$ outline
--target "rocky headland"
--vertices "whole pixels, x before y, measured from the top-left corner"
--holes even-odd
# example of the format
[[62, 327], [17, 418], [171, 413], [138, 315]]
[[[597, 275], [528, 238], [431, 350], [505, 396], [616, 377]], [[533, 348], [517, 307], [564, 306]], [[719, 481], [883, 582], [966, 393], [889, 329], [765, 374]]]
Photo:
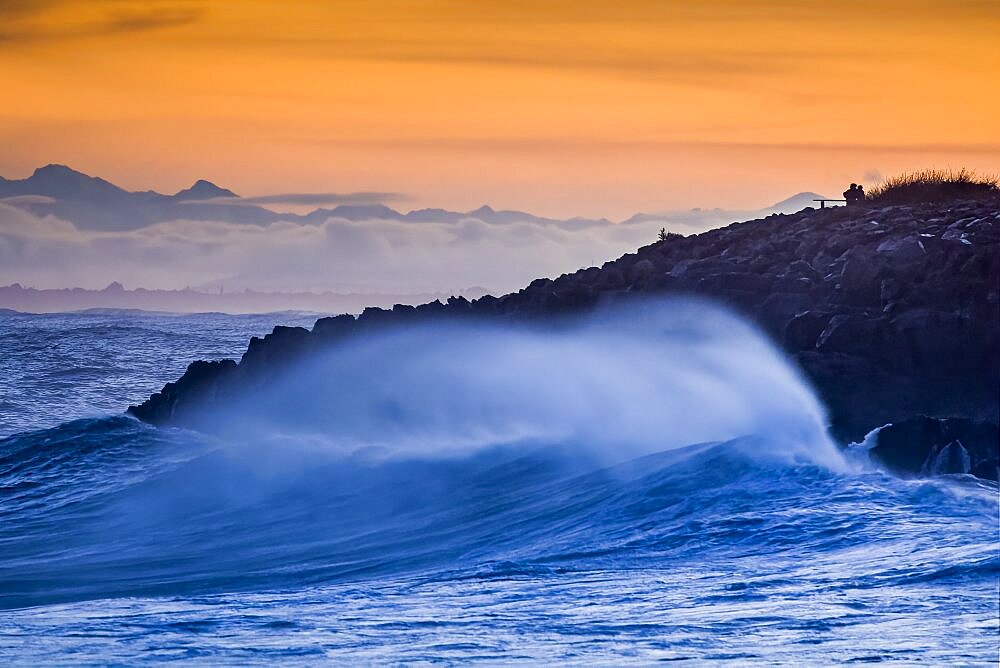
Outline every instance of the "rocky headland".
[[379, 328], [398, 327], [430, 318], [544, 319], [586, 310], [608, 301], [650, 295], [693, 295], [721, 302], [757, 323], [799, 366], [829, 408], [832, 434], [845, 444], [892, 423], [870, 441], [872, 458], [902, 475], [968, 473], [997, 480], [1000, 353], [1000, 194], [975, 199], [905, 205], [806, 209], [793, 214], [777, 214], [686, 237], [674, 235], [602, 265], [551, 279], [538, 279], [517, 293], [468, 301], [462, 297], [415, 306], [367, 309], [358, 317], [348, 315], [319, 319], [312, 329], [278, 327], [266, 337], [252, 339], [241, 361], [193, 362], [182, 377], [128, 412], [149, 423], [186, 425], [195, 411], [205, 410], [248, 387], [264, 383], [280, 369], [302, 355]]

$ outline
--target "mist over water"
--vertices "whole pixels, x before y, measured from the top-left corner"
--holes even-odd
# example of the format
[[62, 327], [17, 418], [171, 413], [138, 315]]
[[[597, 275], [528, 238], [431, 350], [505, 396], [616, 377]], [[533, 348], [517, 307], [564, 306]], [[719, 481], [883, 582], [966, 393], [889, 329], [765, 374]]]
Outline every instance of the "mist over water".
[[835, 466], [841, 463], [838, 451], [826, 435], [824, 410], [799, 375], [757, 330], [719, 307], [691, 301], [649, 301], [605, 308], [585, 317], [568, 318], [552, 325], [469, 322], [422, 324], [359, 337], [309, 358], [243, 397], [236, 405], [200, 419], [214, 432], [241, 439], [279, 438], [324, 445], [343, 454], [360, 452], [383, 457], [462, 456], [493, 446], [523, 443], [565, 446], [608, 463], [698, 443], [750, 436], [766, 436], [761, 455], [784, 456]]

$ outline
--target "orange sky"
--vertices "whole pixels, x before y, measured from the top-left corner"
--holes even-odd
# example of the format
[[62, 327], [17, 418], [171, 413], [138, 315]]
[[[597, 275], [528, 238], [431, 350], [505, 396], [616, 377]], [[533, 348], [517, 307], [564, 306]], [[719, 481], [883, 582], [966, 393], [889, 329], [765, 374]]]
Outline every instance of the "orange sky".
[[203, 176], [245, 195], [295, 191], [393, 191], [411, 196], [401, 208], [429, 205], [468, 209], [484, 203], [547, 214], [625, 216], [633, 212], [696, 206], [757, 207], [804, 189], [837, 194], [847, 182], [919, 167], [967, 166], [988, 172], [1000, 172], [1000, 4], [991, 0], [837, 2], [708, 0], [699, 2], [616, 0], [433, 0], [259, 1], [0, 0], [0, 175], [22, 178], [41, 163], [62, 162], [134, 189], [176, 190]]

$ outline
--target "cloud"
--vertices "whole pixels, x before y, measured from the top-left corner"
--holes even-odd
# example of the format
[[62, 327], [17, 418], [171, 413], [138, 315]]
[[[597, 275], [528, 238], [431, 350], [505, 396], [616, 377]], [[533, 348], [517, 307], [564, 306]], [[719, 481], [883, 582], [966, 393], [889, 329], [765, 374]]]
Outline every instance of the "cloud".
[[98, 34], [110, 34], [145, 31], [188, 24], [195, 22], [202, 16], [204, 10], [200, 7], [154, 7], [140, 10], [117, 11], [110, 13], [102, 25], [98, 25]]
[[[938, 21], [942, 10], [906, 0], [888, 0], [877, 5], [856, 0], [837, 3], [805, 2], [790, 0], [750, 3], [735, 0], [709, 0], [702, 2], [656, 2], [633, 0], [609, 3], [603, 0], [515, 2], [443, 0], [417, 4], [404, 0], [384, 0], [378, 3], [340, 3], [331, 8], [327, 30], [225, 35], [224, 39], [304, 53], [319, 58], [376, 62], [437, 64], [540, 69], [675, 82], [684, 85], [717, 86], [764, 78], [791, 71], [823, 72], [828, 67], [877, 59], [882, 63], [897, 56], [883, 45], [850, 37], [850, 31], [860, 25], [854, 17], [862, 13], [869, 25], [880, 22], [895, 29], [909, 30], [910, 21]], [[959, 0], [948, 7], [948, 16], [987, 15], [982, 0]], [[818, 27], [822, 48], [805, 47], [789, 34]], [[848, 36], [842, 39], [824, 39], [824, 30]]]
[[824, 53], [786, 48], [778, 49], [715, 47], [712, 51], [660, 44], [584, 43], [571, 48], [558, 39], [515, 40], [517, 47], [512, 49], [510, 40], [483, 40], [452, 33], [446, 41], [416, 36], [392, 35], [391, 39], [375, 34], [362, 33], [357, 35], [340, 34], [327, 37], [270, 35], [236, 38], [238, 42], [266, 45], [283, 50], [294, 50], [331, 60], [416, 64], [470, 66], [549, 70], [617, 77], [627, 77], [689, 85], [711, 85], [754, 77], [763, 77], [838, 61], [846, 58], [872, 58], [875, 52], [867, 49], [843, 48]]
[[662, 152], [676, 150], [697, 150], [726, 152], [743, 151], [747, 152], [764, 151], [810, 153], [848, 153], [853, 154], [874, 152], [900, 154], [933, 154], [992, 155], [1000, 154], [1000, 143], [961, 143], [957, 142], [909, 143], [805, 142], [755, 142], [660, 139], [654, 137], [624, 138], [605, 138], [589, 136], [538, 136], [462, 137], [440, 135], [428, 137], [385, 136], [378, 138], [334, 137], [314, 137], [309, 140], [315, 143], [339, 147], [428, 149], [459, 151], [533, 152], [537, 153], [570, 152], [625, 151]]
[[8, 197], [0, 198], [0, 202], [14, 206], [21, 206], [35, 204], [51, 204], [58, 201], [51, 197], [42, 195], [18, 195]]
[[264, 205], [275, 204], [317, 206], [340, 204], [365, 205], [404, 201], [409, 197], [399, 193], [377, 192], [357, 192], [355, 193], [282, 193], [250, 197], [243, 197], [237, 200], [226, 198], [217, 201], [232, 204]]
[[410, 222], [378, 219], [358, 221], [331, 218], [316, 226], [279, 222], [263, 227], [212, 221], [174, 220], [131, 231], [109, 232], [82, 230], [53, 216], [39, 217], [0, 202], [0, 285], [16, 282], [37, 287], [103, 287], [115, 279], [131, 287], [172, 288], [222, 282], [229, 288], [248, 287], [279, 290], [348, 290], [362, 288], [387, 292], [445, 291], [480, 286], [504, 292], [522, 287], [536, 277], [557, 275], [601, 263], [655, 240], [663, 220], [627, 225], [603, 225], [574, 230], [534, 221], [493, 224], [470, 218], [457, 222]]
[[199, 21], [205, 13], [205, 4], [199, 0], [153, 0], [138, 6], [118, 0], [16, 0], [0, 0], [0, 42], [35, 42], [96, 37], [147, 31], [190, 24]]
[[5, 20], [15, 19], [36, 13], [57, 3], [52, 0], [0, 0], [0, 19]]

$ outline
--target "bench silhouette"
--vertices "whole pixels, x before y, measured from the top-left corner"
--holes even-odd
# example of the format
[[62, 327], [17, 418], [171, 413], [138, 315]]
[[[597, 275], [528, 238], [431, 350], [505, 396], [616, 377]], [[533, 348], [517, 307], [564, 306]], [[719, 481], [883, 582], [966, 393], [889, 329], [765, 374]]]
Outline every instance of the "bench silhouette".
[[812, 200], [815, 201], [820, 202], [820, 208], [825, 208], [825, 202], [843, 202], [846, 204], [847, 200], [845, 199], [818, 198]]

